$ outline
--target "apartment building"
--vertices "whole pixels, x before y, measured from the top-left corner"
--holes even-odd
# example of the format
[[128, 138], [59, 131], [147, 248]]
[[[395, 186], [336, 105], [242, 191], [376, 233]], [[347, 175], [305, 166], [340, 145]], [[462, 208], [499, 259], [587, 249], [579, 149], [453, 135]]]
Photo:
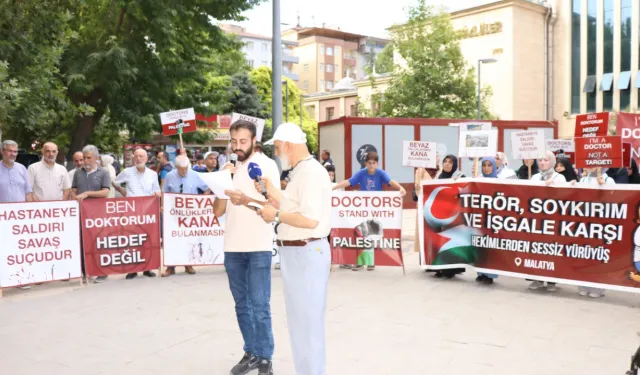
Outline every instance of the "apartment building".
[[[257, 68], [263, 66], [272, 67], [272, 38], [267, 36], [260, 35], [247, 32], [245, 28], [237, 25], [224, 24], [219, 26], [228, 33], [234, 34], [244, 43], [243, 52], [247, 61], [252, 68]], [[300, 59], [294, 55], [294, 50], [298, 45], [297, 41], [287, 40], [282, 40], [282, 72], [283, 76], [298, 82], [298, 74], [295, 73], [295, 66]]]

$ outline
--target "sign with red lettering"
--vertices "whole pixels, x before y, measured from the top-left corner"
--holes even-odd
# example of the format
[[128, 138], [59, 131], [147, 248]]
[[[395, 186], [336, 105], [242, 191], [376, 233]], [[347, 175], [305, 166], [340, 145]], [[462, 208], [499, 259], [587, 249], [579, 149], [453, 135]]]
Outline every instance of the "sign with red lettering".
[[610, 115], [609, 112], [603, 112], [599, 113], [595, 113], [576, 115], [575, 138], [582, 137], [607, 136], [608, 132], [609, 119]]
[[398, 193], [388, 192], [342, 191], [334, 191], [332, 198], [332, 225], [331, 238], [332, 260], [333, 264], [351, 264], [371, 267], [376, 265], [387, 266], [401, 266], [403, 262], [401, 247], [402, 213], [402, 198]]
[[617, 115], [616, 128], [616, 134], [622, 137], [623, 143], [631, 143], [631, 156], [638, 164], [640, 161], [640, 114], [626, 113], [621, 112]]
[[546, 150], [553, 152], [557, 159], [562, 158], [568, 158], [571, 164], [575, 164], [575, 144], [574, 140], [558, 139], [546, 139]]
[[512, 157], [517, 160], [536, 159], [544, 157], [546, 147], [543, 129], [536, 129], [534, 130], [530, 130], [516, 131], [511, 133]]
[[168, 266], [192, 266], [224, 264], [224, 235], [225, 217], [216, 217], [213, 212], [213, 205], [216, 198], [212, 195], [197, 195], [169, 194], [165, 193], [163, 201], [164, 220], [163, 225], [163, 245], [164, 264]]
[[178, 129], [182, 127], [182, 133], [197, 132], [196, 116], [193, 108], [188, 108], [174, 111], [164, 112], [160, 114], [163, 135], [168, 136], [178, 134]]
[[436, 270], [473, 266], [478, 272], [567, 284], [603, 288], [640, 293], [640, 191], [631, 185], [605, 185], [597, 189], [592, 185], [568, 185], [551, 187], [535, 185], [528, 181], [488, 179], [477, 182], [470, 179], [462, 179], [451, 183], [438, 180], [423, 182], [422, 200], [419, 204], [421, 254], [420, 261], [423, 268]]
[[576, 154], [576, 168], [592, 168], [596, 167], [611, 168], [618, 168], [623, 166], [623, 150], [621, 136], [609, 136], [605, 137], [593, 137], [575, 138]]
[[403, 166], [408, 167], [436, 168], [437, 162], [437, 144], [434, 142], [408, 141], [403, 141]]
[[81, 259], [79, 234], [80, 220], [80, 213], [77, 201], [48, 201], [29, 203], [8, 203], [0, 204], [0, 269], [0, 288], [13, 287], [60, 280], [67, 280], [81, 277]]
[[160, 232], [159, 199], [155, 197], [132, 197], [128, 198], [102, 199], [84, 199], [81, 204], [82, 222], [82, 234], [86, 274], [90, 276], [103, 276], [115, 274], [124, 274], [141, 272], [160, 268]]

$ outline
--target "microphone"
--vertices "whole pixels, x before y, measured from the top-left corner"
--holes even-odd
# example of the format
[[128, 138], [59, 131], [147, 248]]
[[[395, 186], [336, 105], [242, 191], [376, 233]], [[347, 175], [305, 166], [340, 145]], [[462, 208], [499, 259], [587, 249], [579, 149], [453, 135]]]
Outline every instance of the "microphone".
[[233, 164], [234, 168], [235, 167], [238, 159], [238, 155], [234, 153], [233, 153], [229, 155], [229, 162]]
[[250, 162], [248, 166], [248, 171], [250, 178], [258, 183], [261, 189], [261, 192], [264, 197], [268, 200], [268, 196], [267, 191], [260, 177], [262, 176], [262, 172], [259, 165], [258, 164], [254, 162]]

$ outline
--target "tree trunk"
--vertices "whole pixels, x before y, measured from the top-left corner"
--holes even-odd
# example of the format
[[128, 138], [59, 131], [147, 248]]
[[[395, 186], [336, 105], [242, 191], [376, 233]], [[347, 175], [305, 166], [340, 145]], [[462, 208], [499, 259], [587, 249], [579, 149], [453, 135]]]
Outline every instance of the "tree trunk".
[[[106, 110], [107, 106], [106, 100], [99, 89], [95, 89], [90, 93], [86, 95], [72, 98], [73, 103], [77, 105], [84, 103], [92, 106], [96, 111], [90, 116], [78, 115], [76, 118], [75, 125], [71, 133], [71, 142], [66, 154], [67, 161], [72, 161], [74, 153], [82, 150], [83, 147], [87, 145], [93, 133], [95, 127], [99, 122]], [[69, 170], [73, 168], [73, 162], [67, 164], [67, 169]]]

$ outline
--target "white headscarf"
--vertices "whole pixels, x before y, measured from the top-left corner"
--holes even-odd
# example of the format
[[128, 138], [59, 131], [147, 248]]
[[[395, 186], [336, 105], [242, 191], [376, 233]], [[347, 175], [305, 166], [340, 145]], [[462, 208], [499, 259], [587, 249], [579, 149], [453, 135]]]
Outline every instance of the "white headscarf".
[[541, 176], [541, 180], [545, 181], [552, 177], [555, 170], [556, 162], [556, 158], [554, 153], [550, 151], [546, 151], [545, 155], [546, 157], [549, 161], [549, 167], [546, 171], [541, 168], [540, 159], [538, 161], [538, 165], [540, 172]]

